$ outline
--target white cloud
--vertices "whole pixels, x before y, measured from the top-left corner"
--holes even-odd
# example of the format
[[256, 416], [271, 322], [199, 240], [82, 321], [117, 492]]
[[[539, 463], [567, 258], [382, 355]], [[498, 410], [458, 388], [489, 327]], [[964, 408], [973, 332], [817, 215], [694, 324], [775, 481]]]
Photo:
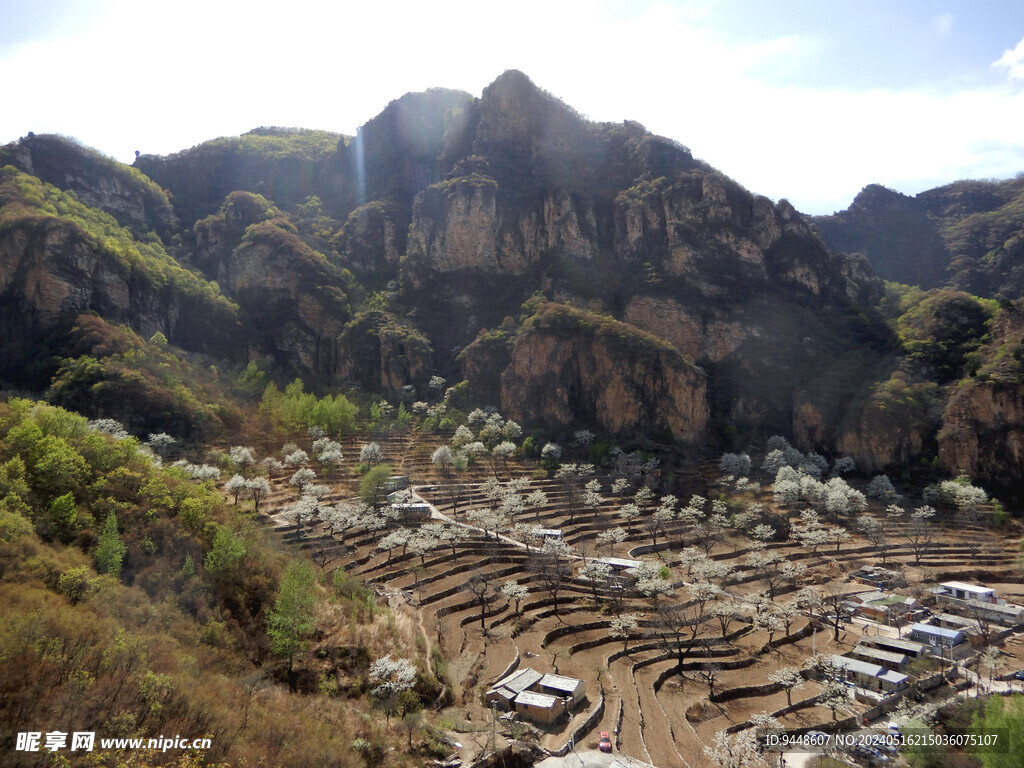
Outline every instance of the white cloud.
[[1011, 50], [1005, 50], [1000, 59], [994, 62], [992, 66], [1006, 69], [1011, 79], [1020, 80], [1024, 79], [1024, 38]]

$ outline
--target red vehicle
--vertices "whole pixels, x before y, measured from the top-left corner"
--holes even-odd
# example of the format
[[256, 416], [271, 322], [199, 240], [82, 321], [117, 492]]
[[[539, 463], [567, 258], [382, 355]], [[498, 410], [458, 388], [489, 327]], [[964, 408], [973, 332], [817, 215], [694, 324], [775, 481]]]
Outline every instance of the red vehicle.
[[598, 746], [600, 751], [605, 752], [612, 752], [612, 746], [608, 732], [601, 732]]

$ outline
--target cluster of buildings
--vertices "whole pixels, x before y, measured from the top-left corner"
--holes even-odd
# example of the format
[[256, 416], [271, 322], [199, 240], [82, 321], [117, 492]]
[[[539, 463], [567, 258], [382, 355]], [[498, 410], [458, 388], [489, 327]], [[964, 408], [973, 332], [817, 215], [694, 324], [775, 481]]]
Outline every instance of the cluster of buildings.
[[[856, 688], [880, 698], [905, 691], [913, 680], [906, 670], [915, 660], [929, 657], [952, 662], [969, 657], [984, 643], [990, 627], [1008, 628], [1024, 625], [1024, 608], [999, 599], [994, 589], [957, 581], [943, 582], [932, 589], [923, 602], [912, 597], [879, 589], [850, 596], [846, 603], [847, 612], [887, 626], [901, 628], [899, 637], [863, 635], [857, 646], [845, 656], [832, 656], [832, 662]], [[872, 573], [869, 577], [884, 577], [889, 574]]]
[[563, 716], [570, 716], [577, 706], [586, 699], [585, 683], [577, 679], [550, 673], [544, 674], [528, 667], [513, 672], [497, 682], [485, 695], [486, 702], [504, 711], [513, 712], [535, 723], [546, 725], [554, 723]]

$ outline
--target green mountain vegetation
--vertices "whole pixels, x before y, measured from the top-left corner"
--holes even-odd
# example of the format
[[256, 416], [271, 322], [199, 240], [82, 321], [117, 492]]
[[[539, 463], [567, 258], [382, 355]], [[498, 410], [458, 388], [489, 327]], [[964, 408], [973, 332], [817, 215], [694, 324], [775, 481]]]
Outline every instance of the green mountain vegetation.
[[948, 286], [986, 297], [1020, 298], [1024, 290], [1024, 275], [1021, 264], [1021, 240], [1024, 229], [1024, 178], [1001, 181], [960, 181], [909, 197], [876, 185], [866, 187], [847, 210], [832, 215], [812, 218], [829, 246], [838, 250], [864, 253], [878, 274], [888, 279], [929, 288]]
[[[162, 466], [154, 452], [134, 438], [106, 435], [107, 422], [92, 423], [63, 409], [24, 400], [11, 400], [0, 407], [0, 597], [4, 618], [0, 634], [0, 743], [6, 765], [40, 765], [43, 755], [14, 751], [15, 732], [33, 724], [47, 731], [92, 731], [109, 738], [151, 737], [159, 733], [211, 738], [212, 746], [201, 757], [144, 750], [105, 754], [103, 765], [377, 765], [394, 737], [368, 716], [375, 705], [366, 695], [371, 660], [388, 652], [414, 654], [386, 608], [377, 608], [372, 595], [337, 572], [333, 580], [304, 559], [289, 561], [270, 544], [249, 504], [228, 505], [212, 480], [197, 481], [179, 466]], [[438, 684], [424, 670], [404, 708], [410, 711], [437, 697]], [[284, 697], [273, 691], [274, 681], [289, 682], [306, 696]], [[420, 765], [416, 751], [388, 758], [388, 765]], [[321, 696], [322, 679], [344, 680], [347, 688]], [[235, 467], [224, 453], [214, 460], [226, 469]], [[312, 647], [323, 661], [308, 665]]]

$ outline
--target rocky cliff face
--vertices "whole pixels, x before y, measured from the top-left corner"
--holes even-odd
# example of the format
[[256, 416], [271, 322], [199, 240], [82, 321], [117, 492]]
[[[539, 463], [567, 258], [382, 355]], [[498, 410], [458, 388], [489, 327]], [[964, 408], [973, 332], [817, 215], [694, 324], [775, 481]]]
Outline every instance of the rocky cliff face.
[[346, 293], [347, 281], [338, 269], [300, 240], [294, 227], [262, 196], [236, 191], [227, 198], [219, 213], [197, 223], [195, 261], [239, 306], [239, 316], [253, 349], [273, 357], [282, 368], [305, 377], [311, 384], [322, 385], [336, 381], [339, 361], [337, 338], [351, 314]]
[[240, 136], [216, 139], [170, 156], [140, 155], [133, 166], [172, 193], [177, 215], [185, 227], [217, 211], [225, 197], [237, 189], [263, 194], [281, 207], [291, 207], [314, 195], [320, 196], [326, 205], [337, 211], [348, 204], [355, 191], [349, 186], [351, 175], [343, 136], [323, 131], [292, 129], [260, 128]]
[[938, 433], [938, 455], [943, 468], [951, 474], [965, 473], [990, 483], [1008, 498], [1019, 500], [1024, 496], [1024, 368], [1024, 308], [1017, 302], [1005, 304], [990, 326], [986, 342], [976, 354], [976, 371], [953, 384], [945, 401]]
[[429, 378], [431, 367], [431, 348], [428, 340], [412, 327], [389, 313], [377, 309], [360, 314], [344, 327], [338, 339], [339, 361], [337, 376], [338, 381], [354, 384], [372, 392], [382, 392], [392, 397], [398, 396], [405, 385], [424, 386]]
[[[704, 373], [669, 345], [626, 324], [561, 305], [542, 305], [519, 331], [507, 352], [507, 364], [501, 372], [499, 392], [502, 411], [524, 424], [564, 430], [578, 424], [594, 425], [605, 433], [621, 436], [645, 434], [664, 439], [693, 441], [703, 436], [709, 417]], [[494, 347], [480, 340], [466, 351], [466, 368], [471, 388], [477, 385], [475, 376], [487, 374], [502, 355], [495, 356]], [[479, 384], [487, 389], [488, 380]]]
[[880, 383], [870, 385], [869, 389], [852, 407], [842, 427], [838, 442], [838, 450], [854, 459], [865, 471], [876, 472], [912, 463], [922, 455], [927, 443], [932, 443], [939, 424], [939, 389], [934, 383], [915, 381], [906, 371], [897, 369], [887, 379], [880, 375]]
[[42, 219], [0, 229], [0, 334], [4, 339], [4, 375], [18, 380], [18, 368], [41, 354], [40, 339], [57, 338], [69, 330], [76, 316], [91, 311], [115, 323], [128, 324], [146, 338], [160, 330], [173, 344], [231, 357], [236, 318], [229, 307], [149, 282], [95, 246], [88, 237], [63, 221]]
[[16, 143], [0, 148], [0, 166], [10, 165], [51, 185], [76, 194], [83, 203], [112, 215], [121, 225], [129, 228], [136, 237], [144, 237], [150, 230], [156, 233], [168, 242], [179, 226], [167, 196], [161, 188], [133, 168], [116, 162], [63, 137], [48, 135], [29, 135]]
[[361, 274], [376, 277], [376, 281], [397, 276], [401, 259], [406, 250], [409, 218], [401, 208], [388, 202], [375, 201], [361, 206], [350, 213], [344, 225], [335, 236], [333, 244], [343, 263], [349, 268]]
[[[237, 338], [235, 309], [191, 274], [154, 257], [147, 261], [139, 252], [132, 253], [126, 241], [108, 240], [76, 223], [73, 212], [85, 208], [72, 200], [66, 217], [47, 211], [44, 196], [55, 197], [60, 193], [10, 169], [0, 175], [0, 313], [0, 336], [3, 340], [4, 374], [18, 380], [21, 366], [39, 357], [59, 353], [61, 341], [79, 314], [94, 312], [113, 323], [125, 323], [147, 337], [159, 331], [177, 345], [234, 358], [233, 341]], [[46, 338], [52, 349], [40, 344]]]
[[588, 207], [578, 210], [576, 201], [564, 190], [550, 192], [533, 207], [509, 210], [498, 202], [498, 183], [490, 177], [476, 175], [454, 179], [429, 188], [416, 197], [409, 233], [407, 264], [410, 275], [415, 282], [419, 273], [443, 273], [463, 270], [481, 273], [520, 275], [540, 263], [543, 255], [556, 252], [578, 259], [590, 259], [598, 249], [594, 211]]
[[940, 462], [945, 470], [954, 475], [964, 473], [973, 478], [982, 478], [989, 483], [1006, 490], [1018, 499], [1024, 490], [1021, 480], [1024, 469], [1024, 388], [1018, 385], [974, 381], [957, 388], [943, 411], [943, 425], [938, 436]]

